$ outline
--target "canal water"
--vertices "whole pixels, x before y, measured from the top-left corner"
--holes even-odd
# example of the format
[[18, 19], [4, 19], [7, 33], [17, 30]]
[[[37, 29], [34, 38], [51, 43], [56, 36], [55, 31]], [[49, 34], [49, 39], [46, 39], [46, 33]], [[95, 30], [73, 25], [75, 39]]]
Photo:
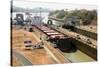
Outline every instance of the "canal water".
[[81, 51], [79, 50], [75, 51], [77, 52], [69, 53], [63, 53], [65, 57], [72, 61], [73, 62], [91, 62], [95, 60], [93, 59]]

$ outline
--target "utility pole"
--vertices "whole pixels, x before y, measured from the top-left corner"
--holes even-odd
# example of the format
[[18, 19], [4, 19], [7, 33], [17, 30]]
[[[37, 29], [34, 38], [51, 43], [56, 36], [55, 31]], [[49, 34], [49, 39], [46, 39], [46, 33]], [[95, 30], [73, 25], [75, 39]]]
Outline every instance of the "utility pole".
[[[42, 22], [41, 19], [42, 21], [41, 12], [41, 6], [40, 8], [40, 27], [42, 30]], [[42, 33], [40, 31], [40, 41], [42, 38]]]

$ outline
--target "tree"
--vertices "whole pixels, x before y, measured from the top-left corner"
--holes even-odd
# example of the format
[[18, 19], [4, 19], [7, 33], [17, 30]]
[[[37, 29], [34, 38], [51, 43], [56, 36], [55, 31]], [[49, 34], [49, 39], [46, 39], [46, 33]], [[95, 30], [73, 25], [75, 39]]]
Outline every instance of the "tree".
[[55, 10], [57, 11], [53, 11], [49, 13], [49, 17], [50, 16], [59, 12], [59, 10]]
[[56, 18], [63, 19], [65, 17], [66, 13], [64, 10], [63, 10], [59, 11], [59, 12], [56, 17]]
[[80, 20], [85, 24], [91, 24], [91, 21], [94, 20], [96, 21], [97, 19], [97, 10], [90, 10], [82, 9], [78, 10], [77, 9], [70, 11], [64, 10], [66, 11], [63, 10], [55, 11], [56, 13], [56, 18], [61, 19], [63, 19], [65, 21], [69, 18], [74, 17], [78, 17], [79, 21]]

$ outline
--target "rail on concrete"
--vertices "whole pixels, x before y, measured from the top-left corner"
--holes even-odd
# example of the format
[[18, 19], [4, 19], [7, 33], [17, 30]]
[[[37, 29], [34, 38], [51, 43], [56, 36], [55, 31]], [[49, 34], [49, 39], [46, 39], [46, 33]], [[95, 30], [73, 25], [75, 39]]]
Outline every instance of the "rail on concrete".
[[80, 27], [75, 27], [75, 29], [74, 29], [76, 33], [77, 33], [87, 36], [96, 40], [97, 40], [97, 33], [83, 29], [79, 28]]
[[52, 47], [50, 43], [46, 41], [43, 41], [44, 45], [44, 47], [50, 54], [50, 56], [51, 54], [53, 58], [59, 63], [70, 63], [70, 61], [63, 56], [58, 50], [53, 47]]

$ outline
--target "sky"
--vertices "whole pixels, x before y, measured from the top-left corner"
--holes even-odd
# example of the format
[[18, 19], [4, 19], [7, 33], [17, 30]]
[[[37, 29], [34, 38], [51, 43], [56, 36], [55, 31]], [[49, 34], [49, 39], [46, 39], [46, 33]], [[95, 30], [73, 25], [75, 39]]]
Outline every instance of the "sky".
[[51, 10], [55, 10], [66, 9], [70, 10], [79, 9], [85, 9], [90, 10], [97, 9], [97, 6], [96, 5], [92, 5], [80, 4], [76, 4], [62, 3], [57, 3], [51, 2], [53, 3], [44, 2], [40, 2], [27, 0], [13, 0], [13, 5], [18, 7], [27, 8], [31, 9], [34, 8], [38, 7], [47, 8]]

